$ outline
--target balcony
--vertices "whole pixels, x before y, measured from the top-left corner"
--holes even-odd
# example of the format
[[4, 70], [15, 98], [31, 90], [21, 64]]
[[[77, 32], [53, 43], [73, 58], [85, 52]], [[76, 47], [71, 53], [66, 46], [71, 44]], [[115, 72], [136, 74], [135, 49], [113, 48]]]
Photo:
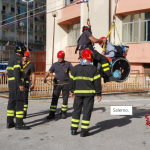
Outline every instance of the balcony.
[[14, 37], [10, 37], [2, 36], [1, 39], [3, 41], [14, 41]]
[[[13, 24], [11, 24], [11, 22], [3, 21], [1, 24], [3, 26], [3, 28], [9, 28], [9, 29], [14, 29], [14, 25]], [[6, 24], [6, 26], [5, 25]], [[10, 23], [10, 24], [9, 23]]]
[[20, 0], [17, 0], [17, 5], [22, 6], [26, 7], [24, 6], [28, 5]]
[[46, 4], [46, 0], [37, 0], [35, 1], [41, 3]]
[[3, 3], [10, 4], [14, 4], [16, 2], [13, 0], [2, 0]]
[[40, 7], [42, 8], [34, 8], [36, 9], [35, 12], [36, 13], [45, 12], [47, 10], [43, 8], [45, 7]]
[[41, 39], [37, 39], [36, 38], [35, 43], [41, 45], [46, 45], [46, 42], [44, 41], [39, 40]]
[[20, 19], [28, 16], [25, 14], [17, 14], [17, 17], [15, 18]]
[[78, 1], [80, 0], [64, 0], [65, 2], [64, 1], [65, 5], [65, 6]]
[[9, 12], [5, 10], [3, 10], [1, 11], [2, 15], [6, 15], [13, 16], [15, 15], [15, 12]]
[[46, 35], [46, 31], [39, 30], [35, 29], [35, 34], [42, 35]]
[[78, 22], [80, 22], [81, 10], [81, 6], [79, 5], [75, 5], [71, 7], [67, 7], [61, 10], [61, 18], [57, 20], [57, 22], [59, 25], [63, 24], [68, 25]]
[[46, 21], [43, 19], [41, 19], [35, 18], [35, 23], [44, 24], [46, 24]]

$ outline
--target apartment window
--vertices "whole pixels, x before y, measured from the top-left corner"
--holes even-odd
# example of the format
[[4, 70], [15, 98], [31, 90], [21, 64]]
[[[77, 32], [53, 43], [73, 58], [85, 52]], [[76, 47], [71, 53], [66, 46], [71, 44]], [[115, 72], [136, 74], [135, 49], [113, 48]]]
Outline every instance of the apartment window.
[[77, 45], [77, 41], [80, 35], [80, 23], [77, 24], [69, 25], [68, 30], [68, 46], [73, 46]]
[[5, 37], [6, 36], [6, 32], [4, 31], [2, 31], [2, 37]]
[[35, 36], [35, 40], [37, 40], [37, 36]]
[[30, 28], [33, 29], [33, 24], [30, 24]]
[[11, 8], [11, 12], [14, 12], [15, 10], [12, 6]]
[[36, 9], [38, 7], [36, 3], [35, 6]]
[[141, 42], [150, 41], [150, 12], [146, 12], [144, 13], [135, 14], [131, 15], [123, 16], [122, 21], [123, 25], [122, 23], [122, 40], [124, 43], [128, 42], [126, 43], [135, 42]]
[[67, 5], [75, 1], [78, 1], [76, 0], [65, 0], [65, 5]]
[[35, 29], [37, 30], [37, 25], [35, 25]]
[[42, 31], [42, 26], [40, 26], [40, 31]]
[[6, 10], [6, 6], [2, 6], [2, 9], [5, 10]]

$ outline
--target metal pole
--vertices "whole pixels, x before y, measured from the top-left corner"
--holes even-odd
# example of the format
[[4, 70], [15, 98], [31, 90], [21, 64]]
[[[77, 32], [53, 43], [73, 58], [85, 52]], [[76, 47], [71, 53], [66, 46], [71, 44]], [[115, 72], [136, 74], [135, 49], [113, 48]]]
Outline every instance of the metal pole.
[[53, 62], [54, 52], [54, 44], [55, 32], [55, 17], [54, 15], [54, 20], [53, 33], [53, 43], [52, 56], [52, 64], [53, 66]]
[[23, 26], [21, 27], [22, 29], [22, 38], [21, 42], [23, 43]]
[[28, 1], [27, 3], [27, 51], [28, 49]]
[[2, 44], [1, 45], [1, 57], [2, 59], [1, 59], [3, 63], [3, 56]]

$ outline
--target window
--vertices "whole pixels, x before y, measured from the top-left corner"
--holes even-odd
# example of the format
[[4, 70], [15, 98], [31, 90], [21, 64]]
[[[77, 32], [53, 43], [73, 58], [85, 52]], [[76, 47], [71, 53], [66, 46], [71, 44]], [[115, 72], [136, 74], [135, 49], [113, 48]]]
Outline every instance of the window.
[[30, 28], [33, 29], [33, 24], [30, 24]]
[[37, 40], [37, 36], [35, 36], [35, 40]]
[[4, 9], [2, 10], [6, 10], [6, 6], [1, 7]]
[[11, 12], [14, 12], [14, 8], [12, 6], [11, 8]]
[[69, 25], [68, 30], [68, 46], [73, 46], [77, 45], [77, 41], [80, 35], [80, 23], [77, 24]]
[[2, 32], [2, 37], [3, 37], [7, 36], [4, 34], [7, 32], [3, 31]]
[[131, 15], [123, 16], [122, 21], [122, 40], [124, 43], [127, 42], [141, 42], [150, 41], [150, 12], [146, 12], [144, 13], [135, 14]]
[[76, 0], [65, 0], [65, 5], [67, 5], [73, 2], [78, 1]]

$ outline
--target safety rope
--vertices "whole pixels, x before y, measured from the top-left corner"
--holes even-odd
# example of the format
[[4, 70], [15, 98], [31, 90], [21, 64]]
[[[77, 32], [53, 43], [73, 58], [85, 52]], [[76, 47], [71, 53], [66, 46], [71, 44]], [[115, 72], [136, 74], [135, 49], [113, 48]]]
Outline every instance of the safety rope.
[[117, 28], [115, 23], [115, 28], [119, 39], [121, 46], [122, 44], [122, 43], [117, 29]]
[[[106, 38], [108, 38], [109, 37], [111, 33], [113, 28], [114, 28], [114, 45], [115, 43], [115, 30], [116, 30], [120, 43], [121, 44], [122, 44], [118, 31], [115, 23], [116, 17], [116, 13], [118, 0], [115, 0], [116, 4], [114, 13], [113, 17], [113, 21], [110, 29], [108, 33]], [[106, 51], [106, 44], [103, 45], [103, 49], [102, 53], [104, 54]]]
[[90, 19], [89, 15], [90, 11], [89, 4], [89, 0], [87, 3], [88, 12], [87, 25], [91, 27]]

